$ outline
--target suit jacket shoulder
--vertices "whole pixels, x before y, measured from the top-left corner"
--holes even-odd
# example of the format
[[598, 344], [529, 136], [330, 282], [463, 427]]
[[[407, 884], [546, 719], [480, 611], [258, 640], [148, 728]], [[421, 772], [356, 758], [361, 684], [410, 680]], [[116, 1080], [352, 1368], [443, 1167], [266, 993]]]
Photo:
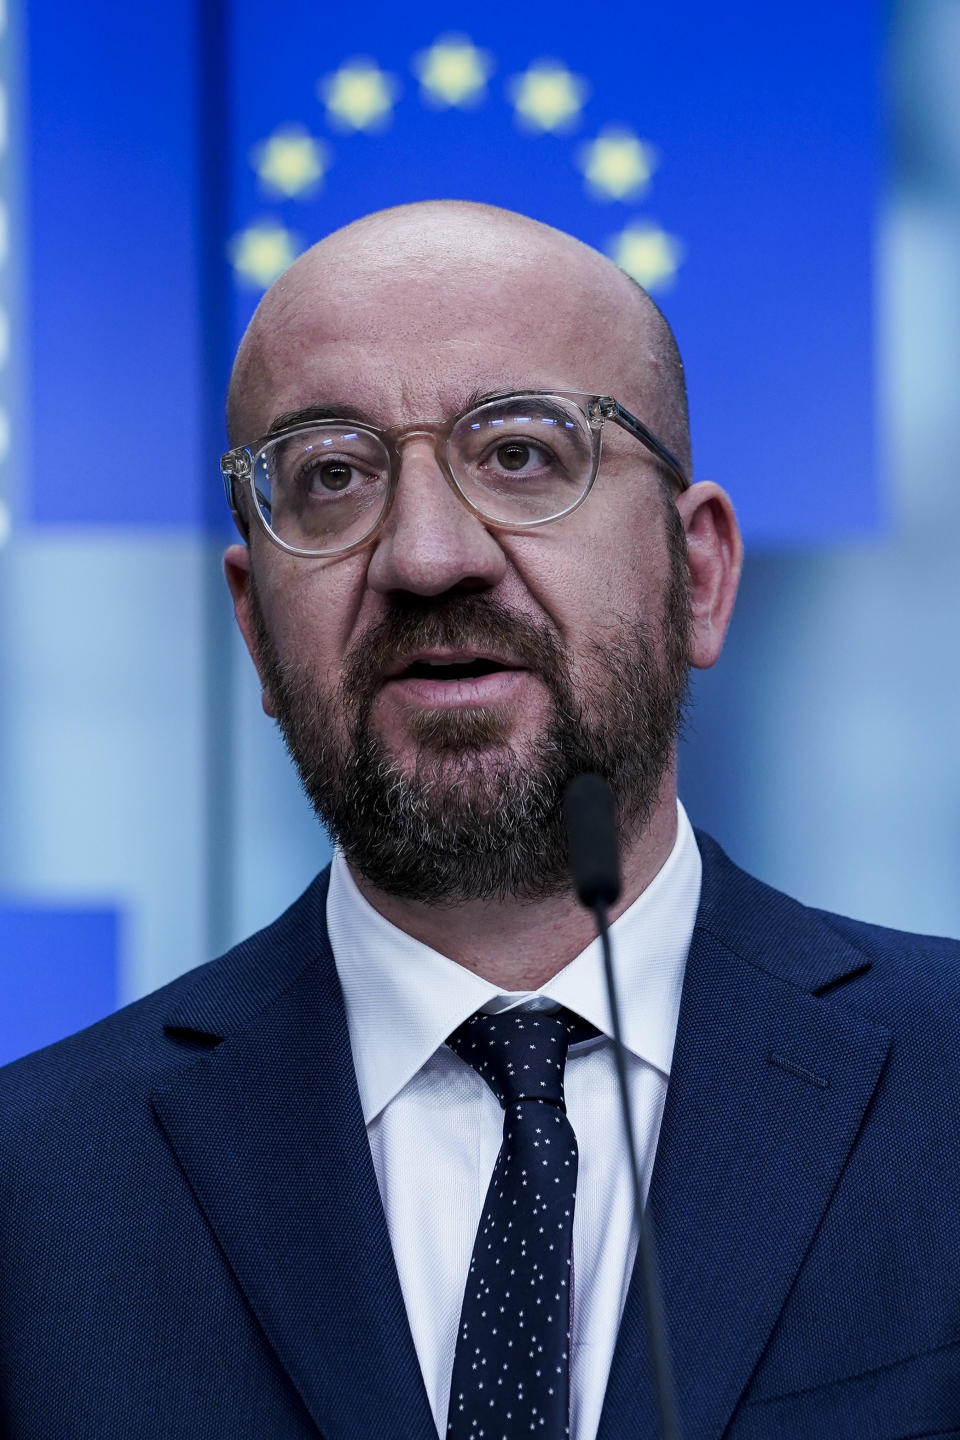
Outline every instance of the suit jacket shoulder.
[[[150, 1083], [195, 1060], [191, 1048], [171, 1050], [170, 1038], [189, 1039], [200, 1049], [243, 1027], [266, 1009], [328, 945], [325, 918], [329, 866], [280, 917], [214, 960], [206, 962], [78, 1032], [0, 1068], [0, 1142], [11, 1134], [9, 1127], [22, 1106], [24, 1122], [34, 1126], [47, 1099], [64, 1110], [71, 1095], [75, 1102], [95, 1096], [103, 1086], [115, 1090], [139, 1082]], [[219, 1017], [209, 1030], [196, 1029], [193, 1000], [203, 995], [203, 1015]]]
[[[856, 1005], [878, 1006], [877, 1019], [885, 1012], [889, 1021], [929, 1013], [931, 1005], [941, 1012], [945, 1001], [960, 1000], [960, 940], [884, 927], [806, 905], [760, 881], [735, 865], [711, 837], [697, 830], [697, 839], [704, 861], [704, 880], [697, 926], [722, 938], [724, 944], [761, 969], [819, 995], [834, 992], [839, 998], [847, 982], [857, 979]], [[960, 1008], [947, 1017], [960, 1028]]]
[[[161, 1434], [165, 1440], [252, 1440], [267, 1433], [279, 1440], [315, 1440], [320, 1431], [298, 1384], [301, 1356], [280, 1355], [285, 1315], [292, 1347], [320, 1353], [308, 1319], [290, 1294], [297, 1288], [277, 1259], [289, 1244], [304, 1276], [315, 1262], [315, 1227], [294, 1221], [273, 1182], [276, 1170], [294, 1202], [309, 1169], [303, 1155], [306, 1044], [297, 1044], [298, 1004], [287, 999], [299, 984], [321, 1015], [309, 1014], [313, 1047], [322, 1047], [323, 1015], [334, 1015], [327, 1051], [337, 1057], [343, 1050], [335, 977], [324, 922], [327, 876], [323, 873], [279, 920], [226, 953], [85, 1030], [0, 1069], [0, 1432], [6, 1440], [42, 1440], [59, 1434], [78, 1440]], [[256, 1276], [245, 1290], [223, 1248], [223, 1226], [211, 1226], [209, 1206], [222, 1195], [241, 1234], [255, 1244], [276, 1223], [267, 1277]], [[198, 1194], [199, 1177], [171, 1143], [159, 1117], [163, 1101], [194, 1084], [198, 1094], [192, 1121], [215, 1199]], [[343, 1127], [343, 1150], [364, 1137], [361, 1119], [350, 1114], [352, 1070], [339, 1063], [329, 1091]], [[328, 1181], [310, 1189], [335, 1226], [343, 1227], [340, 1200]], [[285, 1039], [296, 1078], [281, 1091]], [[321, 1319], [330, 1285], [316, 1283]], [[236, 1154], [239, 1145], [249, 1131], [251, 1156]], [[314, 972], [327, 986], [303, 984]], [[270, 1325], [270, 1308], [281, 1316], [277, 1329]]]

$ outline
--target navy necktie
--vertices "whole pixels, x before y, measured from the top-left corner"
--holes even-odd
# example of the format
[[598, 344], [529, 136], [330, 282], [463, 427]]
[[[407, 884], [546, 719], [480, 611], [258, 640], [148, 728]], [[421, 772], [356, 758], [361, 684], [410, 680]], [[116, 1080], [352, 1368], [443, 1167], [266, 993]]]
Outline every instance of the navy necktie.
[[466, 1285], [454, 1361], [447, 1428], [447, 1440], [528, 1440], [531, 1435], [557, 1440], [569, 1434], [569, 1367], [571, 1243], [578, 1156], [575, 1135], [565, 1112], [563, 1077], [568, 1045], [598, 1032], [571, 1014], [513, 1010], [494, 1015], [474, 1014], [446, 1043], [484, 1078], [504, 1109], [503, 1139], [481, 1215]]

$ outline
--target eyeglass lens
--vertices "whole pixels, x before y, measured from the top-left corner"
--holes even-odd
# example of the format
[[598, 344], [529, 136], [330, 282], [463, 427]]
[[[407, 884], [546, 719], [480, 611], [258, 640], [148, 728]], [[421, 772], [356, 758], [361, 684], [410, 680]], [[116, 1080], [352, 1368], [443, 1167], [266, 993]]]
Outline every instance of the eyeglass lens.
[[[500, 523], [522, 525], [557, 517], [577, 504], [592, 480], [595, 440], [587, 418], [575, 403], [558, 396], [525, 396], [485, 403], [458, 420], [447, 441], [446, 462], [462, 494], [484, 517]], [[262, 516], [280, 540], [298, 549], [331, 553], [358, 543], [375, 529], [389, 497], [391, 457], [380, 436], [346, 423], [323, 422], [269, 442], [258, 455], [253, 476]]]

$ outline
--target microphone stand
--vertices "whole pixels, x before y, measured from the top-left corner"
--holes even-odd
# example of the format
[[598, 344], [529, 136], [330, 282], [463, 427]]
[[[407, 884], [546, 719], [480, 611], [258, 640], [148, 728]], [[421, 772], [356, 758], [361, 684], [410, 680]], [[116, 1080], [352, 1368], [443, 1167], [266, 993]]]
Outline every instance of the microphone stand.
[[581, 775], [569, 783], [564, 800], [570, 847], [571, 868], [578, 898], [593, 914], [601, 943], [605, 978], [613, 1032], [615, 1065], [638, 1230], [638, 1249], [654, 1386], [662, 1440], [680, 1440], [681, 1436], [660, 1285], [652, 1220], [644, 1204], [637, 1151], [608, 924], [608, 907], [620, 894], [619, 860], [612, 794], [605, 780], [596, 775]]

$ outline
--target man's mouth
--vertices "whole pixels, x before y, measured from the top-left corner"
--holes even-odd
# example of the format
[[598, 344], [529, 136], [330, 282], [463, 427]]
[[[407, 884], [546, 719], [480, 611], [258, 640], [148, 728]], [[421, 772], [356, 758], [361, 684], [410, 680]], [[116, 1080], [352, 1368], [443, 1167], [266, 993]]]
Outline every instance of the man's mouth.
[[414, 679], [419, 678], [438, 681], [475, 679], [505, 670], [518, 668], [501, 662], [481, 657], [456, 661], [423, 659], [413, 661], [398, 674], [390, 677], [394, 679]]
[[424, 653], [399, 658], [384, 678], [384, 687], [404, 695], [415, 704], [439, 704], [474, 705], [491, 704], [506, 698], [528, 670], [506, 658], [459, 651]]

